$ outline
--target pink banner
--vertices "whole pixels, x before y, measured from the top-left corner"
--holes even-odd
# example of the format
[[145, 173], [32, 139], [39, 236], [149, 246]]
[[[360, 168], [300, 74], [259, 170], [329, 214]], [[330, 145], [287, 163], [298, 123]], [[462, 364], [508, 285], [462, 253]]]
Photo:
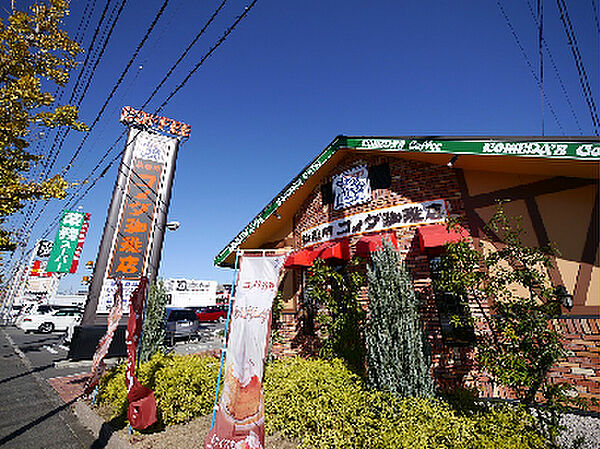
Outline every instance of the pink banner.
[[276, 295], [285, 255], [256, 257], [242, 256], [240, 264], [240, 270], [231, 315], [230, 332], [225, 360], [223, 390], [216, 415], [215, 423], [205, 441], [205, 449], [264, 449], [264, 400], [262, 386], [265, 356], [268, 346], [272, 301]]
[[137, 352], [142, 329], [144, 305], [146, 296], [147, 278], [142, 277], [130, 300], [130, 311], [127, 325], [126, 338], [126, 348], [128, 357], [126, 369], [126, 374], [127, 396], [129, 402], [128, 417], [131, 426], [136, 429], [144, 429], [150, 426], [156, 422], [156, 401], [152, 390], [140, 384], [135, 375]]
[[76, 247], [69, 272], [72, 273], [76, 273], [80, 256], [82, 251], [83, 246], [87, 233], [89, 226], [89, 220], [91, 215], [89, 213], [85, 213], [84, 219], [78, 238], [77, 246]]
[[113, 305], [109, 313], [107, 330], [105, 335], [100, 340], [93, 358], [93, 362], [91, 372], [91, 376], [84, 389], [84, 393], [88, 394], [95, 388], [105, 371], [105, 366], [104, 359], [108, 351], [118, 324], [122, 315], [122, 287], [120, 279], [116, 279], [117, 289], [115, 293]]

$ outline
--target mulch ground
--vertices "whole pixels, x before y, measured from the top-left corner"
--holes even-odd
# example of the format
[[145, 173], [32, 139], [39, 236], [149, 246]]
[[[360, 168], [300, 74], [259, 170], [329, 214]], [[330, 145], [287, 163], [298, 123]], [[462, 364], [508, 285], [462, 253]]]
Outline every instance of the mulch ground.
[[[205, 438], [209, 431], [212, 415], [207, 415], [193, 420], [184, 424], [173, 425], [155, 433], [143, 434], [136, 432], [130, 436], [127, 428], [115, 429], [123, 440], [128, 441], [134, 449], [171, 449], [197, 447], [203, 447]], [[72, 402], [82, 395], [84, 386], [89, 377], [88, 373], [69, 376], [52, 378], [47, 380], [66, 404]], [[297, 444], [277, 434], [266, 437], [265, 449], [295, 449]], [[106, 422], [110, 422], [111, 411], [105, 405], [93, 408]]]

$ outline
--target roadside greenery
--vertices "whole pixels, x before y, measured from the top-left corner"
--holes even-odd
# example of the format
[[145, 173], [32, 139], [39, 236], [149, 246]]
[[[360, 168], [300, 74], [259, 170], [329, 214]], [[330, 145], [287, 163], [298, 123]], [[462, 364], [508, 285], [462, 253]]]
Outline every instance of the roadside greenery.
[[309, 296], [315, 304], [317, 312], [317, 320], [320, 325], [321, 347], [321, 356], [330, 359], [336, 357], [343, 359], [355, 373], [364, 376], [365, 358], [364, 329], [366, 313], [362, 308], [358, 299], [361, 288], [364, 284], [364, 275], [357, 270], [360, 261], [356, 258], [350, 261], [346, 267], [336, 267], [328, 265], [325, 261], [317, 258], [310, 269], [307, 283]]
[[150, 285], [145, 313], [142, 335], [143, 335], [140, 352], [140, 358], [141, 362], [146, 362], [155, 354], [161, 352], [166, 353], [165, 340], [166, 336], [165, 327], [166, 314], [167, 296], [162, 280], [160, 280]]
[[[378, 448], [382, 449], [411, 448], [535, 449], [545, 447], [543, 438], [534, 430], [530, 416], [518, 409], [506, 405], [471, 408], [469, 413], [462, 413], [443, 401], [429, 398], [411, 398], [399, 399], [390, 394], [369, 390], [359, 376], [350, 371], [341, 359], [321, 360], [290, 358], [272, 362], [266, 366], [264, 385], [267, 433], [279, 432], [297, 442], [299, 448], [330, 449]], [[138, 369], [141, 383], [154, 389], [157, 400], [159, 418], [162, 424], [182, 423], [211, 412], [218, 369], [218, 358], [202, 356], [165, 356], [158, 354]], [[125, 389], [124, 365], [110, 371], [101, 381], [98, 399], [101, 403], [109, 404], [124, 421], [127, 408]]]
[[475, 248], [466, 240], [448, 244], [445, 254], [441, 258], [439, 276], [435, 284], [436, 290], [455, 293], [466, 302], [470, 298], [481, 304], [486, 299], [492, 302], [490, 314], [484, 315], [489, 331], [478, 337], [477, 348], [477, 359], [481, 367], [487, 370], [497, 382], [512, 391], [520, 403], [536, 417], [539, 430], [544, 433], [548, 447], [557, 448], [558, 442], [560, 414], [571, 405], [584, 403], [573, 396], [574, 390], [569, 384], [550, 380], [549, 372], [566, 354], [558, 332], [551, 322], [561, 314], [561, 304], [548, 278], [548, 270], [552, 268], [554, 250], [550, 248], [528, 247], [522, 243], [523, 230], [518, 219], [508, 217], [501, 204], [486, 227], [500, 239], [494, 248]]
[[369, 315], [366, 327], [366, 349], [369, 385], [377, 390], [389, 392], [400, 397], [432, 397], [434, 390], [430, 357], [422, 326], [418, 299], [413, 288], [409, 273], [401, 261], [399, 253], [389, 241], [385, 240], [382, 248], [372, 254], [372, 264], [366, 268], [369, 288]]
[[[59, 175], [52, 176], [43, 170], [39, 180], [28, 179], [26, 175], [43, 157], [27, 149], [33, 141], [41, 137], [47, 128], [64, 127], [80, 131], [88, 130], [86, 126], [77, 120], [77, 108], [69, 105], [52, 106], [55, 101], [54, 95], [45, 89], [54, 85], [62, 87], [67, 83], [69, 73], [76, 65], [75, 57], [82, 49], [60, 28], [63, 17], [68, 14], [68, 0], [50, 0], [33, 3], [29, 12], [13, 10], [7, 20], [0, 19], [0, 226], [6, 221], [7, 217], [24, 207], [27, 201], [54, 198], [64, 198], [68, 183]], [[13, 250], [17, 247], [12, 232], [0, 228], [0, 250]]]

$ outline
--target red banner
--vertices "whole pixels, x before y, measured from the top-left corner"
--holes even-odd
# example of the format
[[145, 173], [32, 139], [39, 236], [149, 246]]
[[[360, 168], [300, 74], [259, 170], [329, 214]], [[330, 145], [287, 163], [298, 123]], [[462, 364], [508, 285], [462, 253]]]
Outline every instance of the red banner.
[[131, 426], [138, 430], [147, 428], [156, 422], [156, 403], [153, 391], [150, 389], [141, 385], [135, 375], [137, 351], [142, 329], [144, 304], [146, 295], [147, 277], [142, 277], [138, 286], [131, 296], [130, 303], [130, 311], [127, 325], [126, 338], [126, 347], [128, 357], [126, 371], [127, 397], [129, 402], [128, 417]]
[[71, 266], [69, 272], [72, 273], [76, 273], [80, 256], [82, 251], [83, 246], [87, 233], [89, 227], [90, 213], [85, 213], [84, 220], [82, 226], [79, 233], [77, 245], [74, 254]]
[[115, 332], [122, 314], [122, 286], [120, 280], [116, 278], [117, 289], [115, 293], [113, 305], [109, 313], [108, 320], [108, 324], [106, 333], [99, 342], [93, 358], [93, 362], [91, 372], [91, 376], [84, 389], [84, 393], [88, 394], [95, 388], [105, 371], [105, 367], [104, 358], [107, 354]]

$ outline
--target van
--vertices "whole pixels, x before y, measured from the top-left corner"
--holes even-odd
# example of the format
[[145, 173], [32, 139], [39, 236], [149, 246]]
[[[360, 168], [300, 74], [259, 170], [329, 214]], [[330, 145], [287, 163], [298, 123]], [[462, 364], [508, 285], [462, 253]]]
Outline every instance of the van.
[[199, 322], [195, 312], [189, 309], [167, 309], [166, 322], [166, 332], [168, 340], [172, 343], [174, 343], [175, 338], [190, 338], [197, 337], [199, 325]]

